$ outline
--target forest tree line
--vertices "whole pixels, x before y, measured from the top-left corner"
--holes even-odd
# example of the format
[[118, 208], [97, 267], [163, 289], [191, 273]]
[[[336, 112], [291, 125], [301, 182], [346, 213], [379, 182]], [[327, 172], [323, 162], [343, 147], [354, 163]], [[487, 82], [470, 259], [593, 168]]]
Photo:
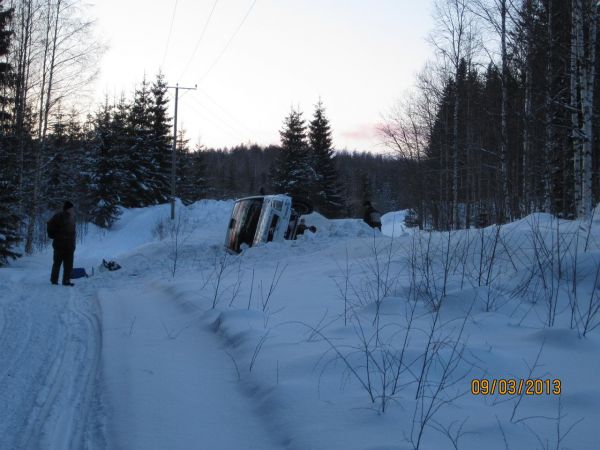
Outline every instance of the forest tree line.
[[600, 5], [597, 0], [436, 0], [434, 11], [435, 26], [430, 39], [437, 56], [417, 76], [417, 87], [389, 116], [381, 131], [388, 146], [401, 158], [410, 160], [414, 166], [407, 181], [412, 195], [410, 200], [420, 225], [440, 229], [452, 229], [510, 221], [539, 210], [565, 218], [590, 218], [593, 206], [600, 202], [600, 87], [598, 66]]
[[[77, 108], [78, 89], [92, 79], [102, 46], [93, 39], [91, 23], [84, 20], [78, 2], [27, 0], [12, 2], [0, 0], [0, 67], [0, 265], [46, 245], [45, 226], [47, 220], [67, 199], [75, 204], [79, 221], [109, 229], [118, 218], [122, 207], [143, 207], [169, 201], [172, 146], [172, 123], [165, 79], [160, 73], [151, 81], [144, 79], [133, 92], [116, 99], [107, 99], [86, 117]], [[308, 198], [322, 212], [331, 217], [360, 214], [363, 199], [380, 200], [383, 207], [394, 208], [398, 204], [391, 193], [399, 189], [390, 158], [365, 154], [334, 153], [329, 124], [323, 107], [319, 102], [313, 120], [305, 125], [299, 112], [292, 110], [281, 129], [282, 145], [263, 148], [256, 145], [240, 146], [230, 149], [210, 149], [190, 146], [183, 132], [178, 134], [176, 194], [185, 204], [205, 198], [227, 199], [267, 192], [286, 192]]]
[[[430, 40], [436, 55], [417, 76], [416, 87], [388, 115], [379, 130], [389, 155], [336, 151], [324, 105], [319, 101], [308, 118], [293, 108], [280, 126], [280, 144], [264, 147], [247, 143], [227, 150], [191, 146], [182, 132], [177, 141], [177, 194], [186, 204], [204, 198], [232, 198], [263, 193], [285, 192], [308, 198], [326, 217], [361, 216], [363, 201], [370, 200], [382, 211], [411, 207], [415, 223], [424, 228], [452, 229], [506, 222], [540, 210], [566, 218], [589, 218], [594, 205], [600, 200], [599, 72], [597, 68], [599, 6], [597, 0], [435, 0], [435, 25]], [[160, 73], [151, 81], [144, 79], [134, 92], [107, 100], [84, 118], [77, 106], [78, 91], [94, 77], [103, 48], [93, 35], [93, 21], [86, 19], [83, 3], [76, 0], [0, 0], [0, 264], [45, 244], [45, 220], [68, 198], [76, 204], [80, 220], [108, 228], [118, 219], [120, 207], [139, 207], [163, 203], [170, 198], [171, 131], [172, 124], [165, 80]]]

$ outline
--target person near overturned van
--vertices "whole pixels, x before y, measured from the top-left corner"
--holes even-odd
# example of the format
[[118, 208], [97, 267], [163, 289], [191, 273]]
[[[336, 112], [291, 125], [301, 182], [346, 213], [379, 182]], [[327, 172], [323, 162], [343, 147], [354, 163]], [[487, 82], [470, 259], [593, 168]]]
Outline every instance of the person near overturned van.
[[70, 201], [66, 201], [63, 206], [63, 209], [51, 218], [47, 225], [48, 235], [53, 241], [53, 247], [54, 251], [53, 258], [53, 264], [51, 274], [51, 283], [55, 285], [58, 284], [59, 274], [61, 266], [63, 266], [63, 273], [62, 284], [65, 286], [75, 286], [71, 281], [71, 274], [73, 266], [74, 255], [76, 243], [76, 227], [74, 206]]
[[300, 219], [300, 222], [297, 228], [296, 233], [296, 237], [302, 235], [304, 235], [306, 231], [309, 231], [315, 234], [317, 230], [315, 226], [307, 226], [305, 222], [305, 219]]
[[364, 207], [364, 215], [363, 219], [367, 224], [373, 228], [377, 228], [381, 232], [381, 213], [373, 207], [370, 201], [365, 201], [363, 205]]

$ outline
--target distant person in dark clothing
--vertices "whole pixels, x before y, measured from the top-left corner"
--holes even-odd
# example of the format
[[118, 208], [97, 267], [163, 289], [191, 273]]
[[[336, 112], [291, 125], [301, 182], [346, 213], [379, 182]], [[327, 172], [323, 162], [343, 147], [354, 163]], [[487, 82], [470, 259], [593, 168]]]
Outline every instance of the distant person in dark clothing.
[[301, 219], [296, 231], [296, 236], [299, 236], [304, 234], [307, 230], [315, 234], [317, 230], [315, 226], [307, 226], [305, 222], [305, 219]]
[[367, 224], [373, 228], [376, 228], [381, 231], [381, 213], [373, 207], [370, 201], [365, 201], [363, 205], [365, 209], [364, 210], [364, 215], [363, 219]]
[[63, 206], [63, 210], [52, 217], [48, 223], [48, 231], [52, 230], [53, 247], [54, 251], [51, 278], [51, 283], [55, 285], [58, 284], [59, 273], [61, 265], [63, 266], [63, 273], [62, 284], [65, 286], [75, 286], [71, 281], [71, 274], [73, 266], [74, 254], [76, 243], [76, 228], [74, 206], [70, 201], [66, 201]]
[[303, 235], [308, 228], [305, 223], [305, 219], [301, 219], [296, 231], [296, 236], [298, 236]]

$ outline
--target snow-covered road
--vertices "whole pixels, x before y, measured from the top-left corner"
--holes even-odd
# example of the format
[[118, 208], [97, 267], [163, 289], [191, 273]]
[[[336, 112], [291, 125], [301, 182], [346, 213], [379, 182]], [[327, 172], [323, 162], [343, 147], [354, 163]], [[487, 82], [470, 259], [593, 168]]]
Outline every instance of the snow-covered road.
[[5, 449], [181, 449], [280, 448], [273, 443], [238, 382], [235, 364], [220, 347], [217, 337], [197, 320], [199, 312], [179, 304], [156, 282], [114, 275], [116, 286], [106, 287], [113, 273], [78, 282], [75, 288], [49, 285], [41, 258], [37, 273], [15, 270], [2, 286], [4, 293], [0, 315], [0, 448]]
[[161, 449], [261, 449], [280, 448], [271, 442], [265, 427], [240, 389], [234, 363], [221, 348], [213, 332], [204, 329], [197, 311], [190, 305], [178, 305], [170, 294], [154, 282], [133, 280], [119, 288], [99, 290], [103, 322], [111, 325], [103, 331], [103, 366], [107, 412], [106, 433], [109, 448], [134, 450]]
[[92, 297], [84, 292], [57, 286], [51, 286], [43, 272], [19, 272], [15, 267], [11, 282], [1, 288], [5, 295], [1, 301], [0, 320], [0, 438], [2, 449], [84, 448], [87, 442], [93, 440], [98, 428], [96, 423], [98, 407], [95, 387], [100, 363], [101, 335], [99, 323]]

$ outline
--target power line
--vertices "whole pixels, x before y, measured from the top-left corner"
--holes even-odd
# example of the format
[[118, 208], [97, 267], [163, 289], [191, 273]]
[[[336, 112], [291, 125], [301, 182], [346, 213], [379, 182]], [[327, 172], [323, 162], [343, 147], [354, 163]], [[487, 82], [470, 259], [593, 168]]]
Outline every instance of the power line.
[[[187, 97], [186, 104], [192, 109], [198, 113], [203, 115], [207, 120], [227, 133], [231, 136], [243, 140], [247, 138], [247, 133], [234, 126], [212, 111], [211, 111], [202, 103], [194, 97]], [[202, 108], [205, 112], [200, 111], [198, 108]], [[190, 103], [191, 100], [194, 103]], [[235, 136], [231, 133], [235, 133]]]
[[176, 182], [176, 160], [177, 138], [177, 125], [178, 103], [178, 94], [180, 89], [185, 90], [195, 90], [197, 86], [191, 87], [181, 87], [177, 84], [174, 86], [167, 86], [167, 89], [175, 89], [175, 98], [174, 121], [174, 126], [172, 148], [171, 182], [171, 220], [175, 220], [175, 204]]
[[238, 125], [246, 131], [251, 133], [251, 130], [220, 104], [203, 89], [198, 87], [198, 91], [203, 94], [206, 98], [218, 108], [227, 116], [237, 125]]
[[207, 76], [217, 64], [226, 51], [233, 40], [247, 19], [255, 5], [258, 0], [254, 0], [240, 23], [220, 53], [206, 72], [204, 73], [200, 79], [200, 81], [204, 80]]
[[178, 0], [175, 0], [169, 29], [167, 41], [163, 58], [161, 65], [161, 67], [163, 67], [165, 62], [169, 47], [172, 31], [175, 17], [178, 3]]
[[212, 119], [210, 115], [203, 112], [199, 109], [194, 106], [193, 104], [187, 103], [187, 107], [194, 111], [200, 116], [207, 122], [212, 124], [215, 127], [219, 129], [226, 134], [237, 141], [243, 142], [245, 138], [241, 135], [233, 132], [228, 129], [218, 122], [216, 122]]
[[187, 71], [193, 60], [201, 42], [207, 29], [216, 7], [219, 0], [215, 0], [213, 4], [212, 8], [202, 30], [198, 40], [196, 44], [189, 60], [182, 73], [181, 72], [180, 80], [183, 76]]

